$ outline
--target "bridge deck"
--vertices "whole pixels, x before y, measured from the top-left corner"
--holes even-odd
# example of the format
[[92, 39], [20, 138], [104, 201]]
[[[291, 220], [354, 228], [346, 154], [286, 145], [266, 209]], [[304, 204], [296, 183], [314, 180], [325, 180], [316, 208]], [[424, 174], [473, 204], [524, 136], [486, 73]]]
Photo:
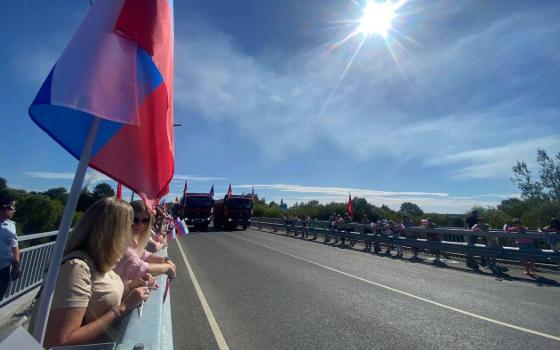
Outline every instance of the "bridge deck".
[[517, 270], [508, 271], [505, 277], [498, 279], [493, 275], [467, 272], [460, 263], [443, 268], [373, 255], [290, 238], [263, 232], [249, 231], [194, 233], [171, 244], [169, 252], [178, 264], [181, 273], [171, 289], [174, 344], [176, 349], [217, 349], [218, 345], [185, 268], [177, 243], [181, 244], [229, 349], [267, 349], [418, 348], [551, 349], [560, 347], [560, 325], [557, 318], [560, 313], [560, 287], [550, 274], [537, 281], [526, 278]]

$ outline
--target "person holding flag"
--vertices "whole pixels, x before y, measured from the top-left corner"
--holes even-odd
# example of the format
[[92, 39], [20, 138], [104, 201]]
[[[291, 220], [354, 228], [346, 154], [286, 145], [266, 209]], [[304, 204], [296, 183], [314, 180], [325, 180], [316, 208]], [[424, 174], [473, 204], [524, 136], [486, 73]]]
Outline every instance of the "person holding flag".
[[52, 138], [79, 161], [51, 257], [33, 335], [38, 342], [43, 342], [55, 287], [72, 219], [88, 165], [124, 185], [140, 196], [151, 211], [158, 200], [169, 192], [169, 185], [174, 173], [173, 114], [173, 23], [172, 6], [168, 0], [139, 1], [135, 0], [96, 0], [74, 36], [48, 75], [29, 109], [30, 118]]
[[175, 278], [176, 272], [176, 267], [169, 258], [152, 254], [145, 249], [151, 236], [151, 229], [154, 219], [145, 205], [142, 201], [135, 201], [131, 203], [134, 212], [134, 216], [132, 228], [132, 239], [123, 256], [115, 267], [115, 272], [121, 277], [123, 281], [133, 280], [148, 273], [152, 275], [167, 274], [170, 278]]
[[[130, 228], [133, 222], [133, 211], [130, 205], [124, 201], [109, 197], [95, 202], [82, 216], [74, 228], [65, 251], [65, 255], [57, 282], [52, 305], [52, 311], [48, 320], [46, 336], [43, 345], [47, 348], [58, 346], [74, 345], [101, 342], [115, 341], [117, 335], [112, 326], [113, 322], [132, 310], [148, 298], [150, 292], [144, 281], [140, 279], [124, 284], [120, 277], [112, 270], [126, 250], [130, 239]], [[35, 311], [31, 317], [31, 327], [38, 322]]]

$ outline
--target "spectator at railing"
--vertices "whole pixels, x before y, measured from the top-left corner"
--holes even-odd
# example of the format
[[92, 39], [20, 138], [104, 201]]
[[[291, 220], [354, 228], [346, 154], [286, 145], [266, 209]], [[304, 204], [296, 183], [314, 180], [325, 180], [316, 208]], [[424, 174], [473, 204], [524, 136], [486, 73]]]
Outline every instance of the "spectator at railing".
[[[393, 221], [389, 221], [389, 223], [390, 229], [395, 237], [400, 237], [400, 236], [405, 234], [406, 229], [404, 225], [400, 224], [397, 223]], [[396, 246], [397, 253], [396, 257], [403, 258], [404, 249], [400, 243], [397, 243]]]
[[479, 214], [478, 211], [474, 210], [473, 210], [469, 216], [465, 219], [465, 229], [472, 229], [473, 226], [477, 224], [479, 218]]
[[[440, 242], [441, 242], [441, 239], [439, 233], [435, 232], [427, 232], [426, 235], [427, 241]], [[433, 222], [432, 222], [430, 218], [426, 218], [421, 220], [421, 226], [428, 229], [437, 227], [436, 226]], [[438, 249], [433, 249], [429, 250], [435, 255], [434, 263], [440, 263], [441, 251]]]
[[[508, 224], [504, 225], [504, 231], [510, 233], [526, 233], [529, 228], [525, 227], [520, 219], [514, 219], [511, 226], [507, 225]], [[533, 240], [529, 238], [519, 238], [515, 240], [518, 247], [521, 252], [530, 252], [536, 249], [535, 248]], [[526, 269], [525, 274], [534, 277], [536, 270], [534, 262], [527, 260], [521, 260], [520, 264]]]
[[[385, 219], [379, 219], [376, 224], [377, 232], [378, 230], [379, 234], [385, 237], [388, 237], [393, 235], [393, 233], [390, 226], [389, 221]], [[389, 255], [391, 254], [391, 245], [389, 241], [388, 241], [384, 244], [386, 244], [386, 250], [384, 254]]]
[[331, 213], [333, 214], [329, 217], [329, 222], [331, 230], [336, 228], [337, 217], [336, 213]]
[[15, 222], [11, 220], [15, 212], [15, 200], [12, 198], [4, 198], [0, 203], [0, 300], [2, 300], [7, 290], [10, 281], [18, 279], [20, 274], [19, 263], [20, 257]]
[[133, 217], [133, 211], [130, 205], [124, 201], [113, 198], [104, 198], [93, 204], [84, 214], [73, 230], [65, 250], [65, 257], [61, 266], [54, 295], [44, 343], [45, 347], [73, 345], [114, 341], [115, 334], [111, 327], [115, 321], [147, 299], [150, 293], [143, 281], [135, 281], [126, 288], [119, 276], [112, 270], [125, 251], [130, 239], [130, 229]]
[[552, 218], [549, 225], [539, 229], [539, 232], [542, 232], [551, 234], [550, 238], [548, 240], [552, 250], [555, 252], [559, 252], [560, 250], [560, 218]]
[[116, 273], [125, 281], [133, 280], [148, 273], [153, 275], [166, 274], [171, 278], [175, 278], [176, 271], [176, 267], [169, 258], [152, 254], [145, 250], [147, 244], [151, 233], [150, 228], [153, 223], [154, 219], [145, 205], [143, 201], [133, 201], [131, 205], [133, 209], [134, 213], [132, 228], [132, 238], [123, 256], [115, 268]]
[[[484, 223], [483, 217], [476, 217], [476, 223], [469, 228], [475, 232], [489, 232], [489, 225]], [[479, 269], [478, 263], [476, 261], [475, 257], [471, 254], [467, 253], [466, 262], [467, 267], [477, 270]], [[473, 246], [477, 241], [477, 236], [471, 235], [468, 240]], [[482, 267], [487, 265], [487, 260], [486, 256], [482, 255], [480, 257]], [[489, 245], [489, 240], [485, 237], [480, 237], [484, 245]], [[473, 211], [473, 215], [478, 213], [475, 211]]]
[[[416, 232], [410, 230], [406, 230], [408, 228], [414, 226], [414, 222], [410, 219], [408, 215], [404, 215], [402, 225], [405, 227], [405, 236], [407, 239], [416, 240], [418, 237]], [[420, 249], [413, 245], [412, 249], [413, 255], [412, 259], [418, 259], [418, 254], [419, 250]]]
[[[484, 222], [483, 218], [479, 217], [477, 220], [477, 222], [471, 229], [476, 232], [482, 232], [488, 235], [489, 229], [490, 231], [490, 226]], [[493, 256], [487, 256], [481, 255], [481, 265], [485, 266], [487, 265], [494, 271], [496, 267], [496, 258]], [[484, 242], [488, 248], [489, 247], [494, 248], [499, 246], [499, 241], [498, 237], [494, 236], [484, 236]]]

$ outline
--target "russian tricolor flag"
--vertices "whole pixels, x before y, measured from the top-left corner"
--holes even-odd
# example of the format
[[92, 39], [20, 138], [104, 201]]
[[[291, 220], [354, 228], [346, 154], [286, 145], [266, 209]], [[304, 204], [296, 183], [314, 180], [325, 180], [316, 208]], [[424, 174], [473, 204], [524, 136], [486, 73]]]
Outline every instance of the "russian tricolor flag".
[[175, 217], [175, 230], [177, 235], [180, 236], [187, 235], [189, 232], [188, 227], [185, 223], [184, 221], [177, 217], [176, 219]]
[[89, 166], [109, 176], [139, 194], [149, 207], [153, 207], [156, 199], [162, 197], [169, 192], [168, 185], [172, 178], [174, 170], [173, 121], [173, 21], [171, 0], [96, 0], [76, 33], [49, 74], [29, 109], [29, 113], [33, 121], [76, 158], [80, 158], [89, 129], [95, 117], [100, 118], [101, 122], [94, 144]]

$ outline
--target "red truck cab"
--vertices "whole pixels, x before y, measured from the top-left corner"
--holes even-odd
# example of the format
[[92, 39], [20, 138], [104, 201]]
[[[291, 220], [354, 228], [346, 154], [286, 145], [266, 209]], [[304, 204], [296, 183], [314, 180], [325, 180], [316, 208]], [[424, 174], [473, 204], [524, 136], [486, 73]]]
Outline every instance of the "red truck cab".
[[253, 210], [253, 200], [249, 197], [232, 195], [228, 199], [227, 195], [222, 199], [214, 201], [214, 227], [219, 230], [223, 228], [234, 229], [240, 226], [245, 230], [246, 230], [251, 221], [251, 218]]
[[187, 225], [193, 225], [195, 229], [200, 229], [206, 232], [212, 219], [213, 212], [214, 200], [208, 193], [188, 193], [183, 198], [182, 202], [181, 215]]

